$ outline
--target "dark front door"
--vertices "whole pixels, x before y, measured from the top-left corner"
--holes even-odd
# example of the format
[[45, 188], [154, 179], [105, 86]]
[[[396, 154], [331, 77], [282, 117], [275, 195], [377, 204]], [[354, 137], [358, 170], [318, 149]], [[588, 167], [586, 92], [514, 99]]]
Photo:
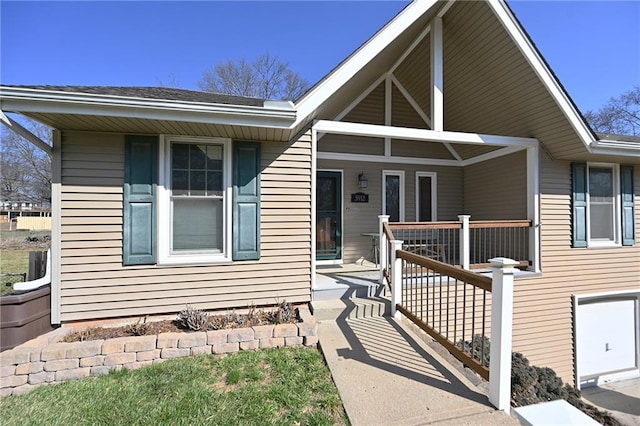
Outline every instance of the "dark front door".
[[317, 174], [316, 197], [316, 256], [317, 260], [332, 260], [341, 259], [342, 255], [342, 238], [341, 207], [342, 197], [341, 180], [342, 176], [340, 172], [319, 171]]

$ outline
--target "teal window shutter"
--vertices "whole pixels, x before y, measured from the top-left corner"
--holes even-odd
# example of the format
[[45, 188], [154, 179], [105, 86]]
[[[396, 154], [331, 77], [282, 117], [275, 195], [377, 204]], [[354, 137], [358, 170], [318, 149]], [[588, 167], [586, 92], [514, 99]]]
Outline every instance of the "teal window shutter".
[[572, 196], [571, 200], [572, 212], [572, 247], [587, 247], [587, 168], [585, 163], [572, 163]]
[[633, 166], [620, 165], [620, 172], [621, 202], [622, 246], [631, 246], [635, 244], [635, 229], [634, 222], [635, 218], [634, 203], [634, 170]]
[[260, 256], [260, 175], [261, 165], [260, 144], [256, 142], [234, 142], [233, 149], [233, 235], [232, 252], [233, 260], [258, 260]]
[[156, 264], [156, 210], [155, 206], [158, 163], [158, 144], [157, 137], [149, 136], [125, 136], [125, 170], [123, 218], [123, 265]]

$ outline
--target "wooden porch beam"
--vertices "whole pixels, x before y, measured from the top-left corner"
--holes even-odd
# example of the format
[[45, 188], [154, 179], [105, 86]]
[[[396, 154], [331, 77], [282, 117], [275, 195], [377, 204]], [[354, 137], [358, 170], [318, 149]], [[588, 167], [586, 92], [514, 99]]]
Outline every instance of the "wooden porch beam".
[[319, 120], [314, 123], [313, 128], [319, 132], [325, 133], [373, 137], [378, 138], [383, 138], [388, 137], [394, 139], [448, 143], [453, 143], [494, 146], [519, 146], [523, 148], [538, 146], [538, 140], [534, 138], [513, 137], [472, 133], [444, 131], [439, 132], [433, 130], [398, 127], [359, 123], [341, 122], [325, 120]]
[[52, 147], [48, 144], [43, 141], [27, 129], [0, 110], [0, 121], [9, 129], [26, 139], [37, 147], [47, 153], [51, 158], [52, 154]]

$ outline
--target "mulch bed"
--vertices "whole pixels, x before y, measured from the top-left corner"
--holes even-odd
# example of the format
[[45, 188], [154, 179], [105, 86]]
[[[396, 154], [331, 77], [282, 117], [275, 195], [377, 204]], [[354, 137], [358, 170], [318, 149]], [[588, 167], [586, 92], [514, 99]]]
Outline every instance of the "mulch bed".
[[125, 326], [115, 327], [91, 327], [73, 332], [64, 337], [63, 342], [72, 342], [97, 340], [121, 337], [152, 335], [169, 332], [188, 332], [237, 328], [286, 323], [298, 323], [297, 308], [290, 308], [293, 314], [284, 317], [279, 313], [281, 308], [276, 311], [251, 311], [247, 314], [237, 314], [233, 312], [223, 315], [209, 315], [207, 325], [201, 330], [194, 330], [187, 327], [179, 320], [146, 321], [146, 319]]

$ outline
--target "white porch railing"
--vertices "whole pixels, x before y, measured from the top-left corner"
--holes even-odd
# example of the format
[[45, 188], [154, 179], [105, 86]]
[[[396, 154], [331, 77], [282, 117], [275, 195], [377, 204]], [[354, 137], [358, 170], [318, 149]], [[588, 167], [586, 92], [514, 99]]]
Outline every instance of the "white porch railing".
[[385, 217], [380, 221], [381, 233], [381, 261], [385, 268], [381, 273], [382, 278], [390, 283], [393, 315], [397, 317], [402, 315], [413, 322], [446, 348], [461, 361], [489, 381], [489, 401], [499, 409], [509, 412], [510, 400], [513, 294], [513, 280], [515, 269], [519, 262], [507, 258], [499, 257], [490, 259], [491, 277], [467, 270], [406, 250], [407, 246], [402, 240], [397, 240]]

